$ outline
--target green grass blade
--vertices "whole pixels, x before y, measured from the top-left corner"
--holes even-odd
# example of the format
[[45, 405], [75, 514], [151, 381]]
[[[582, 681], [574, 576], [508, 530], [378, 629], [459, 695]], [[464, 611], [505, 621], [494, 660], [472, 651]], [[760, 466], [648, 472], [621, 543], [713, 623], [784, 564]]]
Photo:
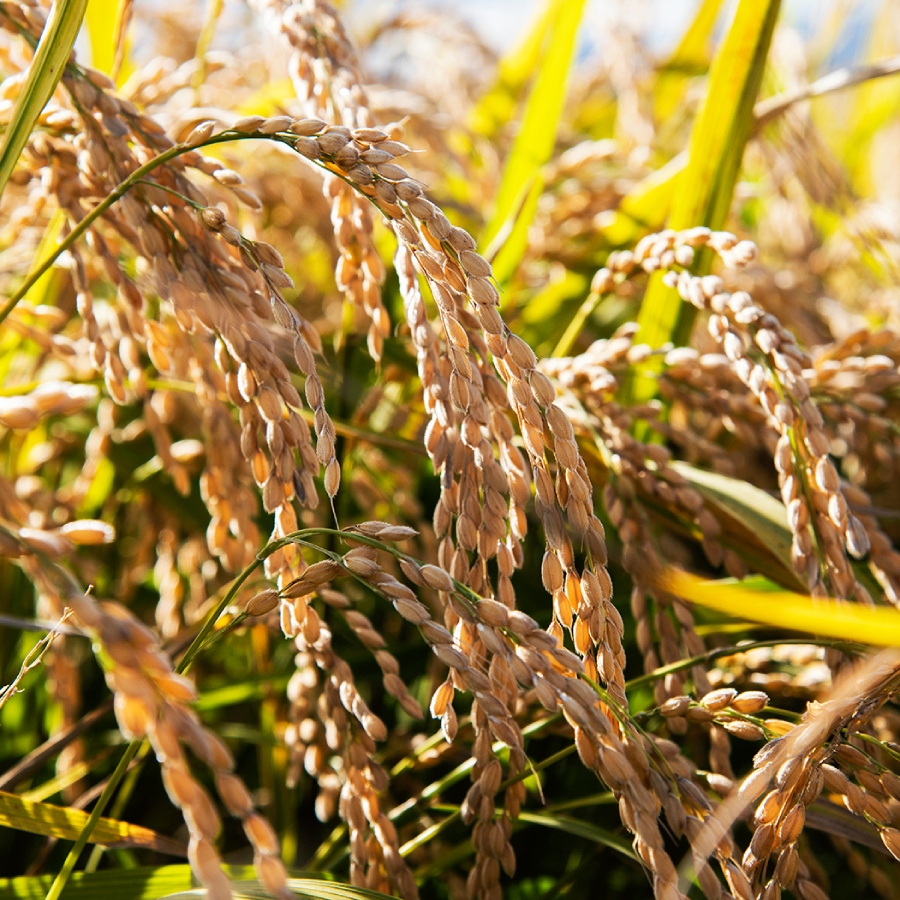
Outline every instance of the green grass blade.
[[599, 229], [606, 244], [612, 247], [630, 247], [646, 234], [661, 230], [669, 213], [678, 184], [687, 164], [687, 153], [680, 153], [660, 168], [651, 173], [634, 185], [622, 199], [609, 221]]
[[57, 87], [81, 26], [88, 0], [58, 0], [53, 5], [27, 77], [13, 112], [0, 153], [0, 197], [41, 112]]
[[657, 121], [664, 123], [677, 112], [679, 104], [683, 101], [689, 79], [705, 72], [708, 66], [710, 40], [724, 0], [702, 0], [692, 21], [675, 50], [662, 67], [655, 89], [655, 110]]
[[528, 82], [539, 65], [547, 37], [550, 31], [557, 4], [550, 2], [543, 8], [521, 43], [510, 51], [500, 60], [494, 85], [475, 104], [468, 118], [471, 130], [485, 137], [493, 139], [512, 120], [518, 100], [522, 95]]
[[675, 461], [672, 466], [699, 492], [715, 514], [723, 529], [723, 535], [732, 545], [751, 555], [753, 568], [788, 587], [803, 589], [803, 584], [794, 572], [791, 557], [792, 538], [784, 505], [776, 498], [746, 481], [699, 469], [687, 463]]
[[582, 838], [598, 843], [615, 850], [623, 855], [636, 860], [637, 856], [631, 845], [630, 841], [620, 835], [586, 821], [565, 815], [539, 814], [521, 812], [517, 820], [520, 823], [537, 825], [562, 831], [573, 836]]
[[[66, 890], [66, 900], [157, 900], [205, 896], [205, 890], [198, 889], [195, 877], [187, 864], [112, 870], [91, 873], [74, 873]], [[387, 900], [386, 895], [373, 890], [312, 877], [293, 877], [288, 879], [288, 888], [299, 897], [321, 900]], [[43, 900], [53, 877], [49, 874], [0, 879], [0, 896], [12, 900]], [[255, 877], [253, 866], [226, 866], [225, 870], [234, 885], [234, 896], [241, 898], [266, 898], [270, 896]]]
[[[185, 864], [150, 868], [105, 871], [88, 875], [75, 872], [66, 891], [66, 900], [120, 900], [126, 896], [130, 900], [155, 900], [178, 891], [190, 889], [194, 883], [190, 867]], [[14, 900], [43, 900], [53, 879], [52, 875], [34, 875], [0, 880], [0, 896]]]
[[[780, 0], [741, 0], [728, 34], [713, 63], [707, 98], [692, 131], [688, 164], [678, 183], [669, 224], [675, 230], [703, 224], [718, 229], [724, 224], [730, 206], [746, 143], [753, 125], [753, 111], [780, 7]], [[696, 310], [681, 301], [673, 290], [665, 286], [660, 278], [653, 277], [641, 306], [638, 319], [641, 339], [656, 348], [670, 341], [681, 344], [689, 337]], [[655, 383], [650, 379], [640, 379], [636, 399], [645, 400], [655, 392]], [[700, 269], [710, 262], [702, 258], [697, 262]]]
[[92, 67], [107, 74], [113, 71], [116, 53], [116, 40], [117, 20], [121, 15], [122, 0], [90, 0], [85, 13], [85, 23], [89, 39], [91, 52], [90, 56]]
[[[536, 203], [525, 203], [528, 196], [543, 189], [541, 170], [552, 154], [565, 99], [568, 77], [575, 51], [577, 35], [586, 0], [549, 0], [553, 14], [546, 17], [551, 23], [545, 51], [536, 74], [534, 83], [525, 106], [522, 124], [506, 163], [492, 214], [481, 239], [481, 247], [489, 247], [508, 235], [514, 223], [518, 229], [527, 228], [529, 213], [532, 217]], [[518, 262], [512, 255], [503, 262], [507, 272], [514, 270]]]
[[[289, 878], [288, 883], [289, 888], [300, 896], [308, 897], [312, 900], [391, 900], [386, 894], [370, 889], [337, 882], [322, 881], [314, 879]], [[262, 892], [259, 897], [268, 897], [268, 893]]]

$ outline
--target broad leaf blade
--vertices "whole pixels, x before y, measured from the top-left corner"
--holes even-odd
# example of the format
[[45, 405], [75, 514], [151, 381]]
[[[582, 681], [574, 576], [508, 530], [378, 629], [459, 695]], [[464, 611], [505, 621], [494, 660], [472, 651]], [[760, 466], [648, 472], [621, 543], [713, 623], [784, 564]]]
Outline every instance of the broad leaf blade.
[[[159, 867], [104, 871], [91, 873], [74, 872], [64, 894], [68, 900], [172, 900], [206, 896], [206, 890], [197, 887], [196, 879], [188, 865], [171, 865]], [[387, 895], [373, 890], [316, 877], [290, 877], [287, 885], [296, 896], [313, 900], [390, 900]], [[43, 900], [53, 878], [50, 874], [6, 879], [0, 879], [0, 895], [15, 900]], [[233, 890], [235, 898], [267, 898], [271, 896], [257, 879], [252, 866], [224, 866], [225, 872], [233, 882]]]
[[663, 166], [648, 175], [632, 187], [630, 191], [624, 196], [608, 222], [599, 229], [607, 245], [614, 247], [633, 245], [645, 234], [661, 230], [671, 207], [673, 198], [678, 188], [678, 179], [682, 176], [687, 164], [687, 153], [680, 153]]
[[633, 859], [638, 859], [629, 840], [620, 835], [581, 819], [561, 814], [554, 814], [548, 813], [540, 814], [521, 812], [517, 820], [521, 823], [538, 825], [562, 831], [573, 836], [589, 840], [615, 850], [623, 855]]
[[58, 0], [53, 5], [26, 79], [11, 118], [0, 153], [0, 197], [41, 112], [51, 97], [59, 82], [81, 26], [88, 0]]
[[[28, 800], [15, 794], [0, 791], [0, 826], [65, 840], [77, 840], [89, 818], [89, 814], [81, 810]], [[92, 832], [91, 839], [92, 843], [113, 847], [125, 847], [150, 849], [176, 856], [186, 856], [186, 848], [179, 842], [143, 827], [113, 819], [101, 818]]]
[[779, 500], [746, 481], [699, 469], [686, 463], [677, 461], [671, 464], [700, 493], [716, 515], [723, 528], [723, 535], [740, 548], [743, 556], [745, 550], [752, 552], [752, 560], [747, 560], [753, 567], [783, 584], [802, 589], [803, 584], [794, 572], [791, 559], [792, 535], [788, 526], [786, 509]]
[[90, 43], [92, 67], [107, 74], [113, 71], [116, 53], [115, 38], [118, 18], [121, 14], [120, 9], [123, 0], [90, 0], [85, 13], [85, 21]]
[[[753, 112], [780, 6], [780, 0], [741, 0], [728, 34], [713, 63], [707, 97], [692, 132], [687, 169], [679, 179], [668, 226], [676, 230], [699, 225], [720, 229], [724, 223], [730, 206], [746, 143], [753, 125]], [[657, 276], [650, 281], [638, 318], [641, 338], [654, 348], [671, 341], [681, 345], [689, 336], [696, 312]], [[656, 392], [655, 380], [642, 377], [635, 386], [635, 400], [646, 400]], [[697, 265], [698, 272], [708, 268], [709, 260], [701, 258]]]
[[[533, 217], [536, 202], [526, 203], [529, 195], [540, 192], [543, 185], [541, 170], [552, 154], [565, 98], [568, 76], [575, 50], [577, 35], [586, 0], [549, 0], [554, 14], [548, 17], [552, 23], [550, 35], [525, 107], [522, 124], [506, 163], [493, 212], [480, 241], [482, 247], [487, 247], [510, 231], [515, 220], [518, 227], [527, 227], [529, 215]], [[505, 270], [510, 273], [518, 263], [517, 259], [509, 258], [504, 261]]]
[[706, 72], [709, 61], [709, 43], [724, 0], [702, 0], [692, 21], [674, 52], [662, 67], [655, 88], [655, 111], [657, 120], [663, 124], [676, 112], [679, 105], [683, 100], [689, 78]]
[[781, 628], [879, 646], [900, 647], [900, 610], [882, 607], [870, 607], [828, 600], [820, 600], [787, 591], [776, 592], [753, 590], [740, 583], [727, 583], [705, 580], [676, 569], [668, 569], [661, 579], [662, 586], [669, 592], [686, 600], [741, 618]]
[[507, 125], [514, 116], [516, 103], [539, 65], [540, 61], [558, 4], [550, 1], [544, 7], [521, 43], [506, 54], [498, 63], [495, 84], [477, 102], [470, 113], [468, 119], [471, 130], [487, 138], [494, 138], [501, 129]]

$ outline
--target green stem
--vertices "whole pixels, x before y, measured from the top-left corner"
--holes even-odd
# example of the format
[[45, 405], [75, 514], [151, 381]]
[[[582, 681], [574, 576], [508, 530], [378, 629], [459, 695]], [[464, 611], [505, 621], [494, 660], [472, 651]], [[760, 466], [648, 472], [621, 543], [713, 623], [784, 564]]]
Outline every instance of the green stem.
[[572, 347], [580, 334], [586, 322], [596, 309], [604, 295], [591, 291], [570, 322], [561, 338], [550, 355], [553, 358], [565, 357], [569, 355]]
[[103, 812], [126, 773], [129, 765], [143, 742], [136, 740], [131, 742], [96, 803], [86, 824], [63, 864], [63, 865], [47, 892], [45, 900], [58, 900], [72, 873], [79, 857], [101, 817]]
[[[631, 679], [625, 683], [626, 690], [655, 682], [670, 674], [676, 673], [726, 656], [730, 656], [746, 652], [756, 648], [777, 647], [793, 641], [782, 639], [757, 641], [744, 644], [716, 649], [703, 654], [661, 667], [643, 675]], [[837, 649], [850, 654], [862, 646], [850, 641], [804, 638], [801, 643]]]
[[62, 253], [69, 249], [87, 230], [91, 225], [132, 187], [145, 176], [161, 165], [194, 148], [177, 145], [144, 164], [125, 179], [75, 226], [55, 249], [28, 277], [0, 311], [0, 325], [4, 321], [16, 306], [44, 273], [48, 271]]

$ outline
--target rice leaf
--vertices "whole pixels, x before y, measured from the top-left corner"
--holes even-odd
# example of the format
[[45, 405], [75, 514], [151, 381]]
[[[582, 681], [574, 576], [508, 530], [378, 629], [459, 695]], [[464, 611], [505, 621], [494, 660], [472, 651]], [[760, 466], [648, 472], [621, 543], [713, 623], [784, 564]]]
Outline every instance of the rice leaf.
[[[126, 897], [130, 900], [152, 900], [190, 889], [196, 882], [188, 864], [110, 870], [86, 874], [81, 872], [73, 873], [66, 890], [66, 900], [119, 900]], [[53, 879], [53, 875], [35, 875], [0, 880], [0, 895], [11, 900], [43, 900]], [[231, 878], [251, 878], [255, 875], [252, 866], [230, 866], [225, 868]]]
[[702, 0], [692, 21], [675, 50], [661, 68], [658, 80], [655, 86], [655, 110], [657, 121], [664, 123], [677, 112], [678, 106], [683, 101], [689, 78], [706, 73], [709, 63], [709, 43], [722, 6], [722, 0]]
[[475, 105], [469, 115], [469, 125], [472, 130], [486, 137], [492, 138], [514, 118], [516, 105], [533, 74], [538, 69], [559, 3], [550, 1], [545, 5], [520, 44], [508, 52], [498, 63], [496, 80], [492, 88], [483, 95]]
[[13, 111], [0, 152], [0, 197], [41, 112], [57, 87], [81, 26], [88, 0], [58, 0], [52, 7], [27, 77]]
[[[719, 228], [724, 224], [730, 206], [746, 143], [753, 125], [753, 112], [780, 6], [780, 0], [741, 0], [728, 34], [713, 63], [707, 98], [692, 131], [687, 168], [678, 182], [668, 226], [676, 230], [698, 225]], [[650, 280], [638, 317], [641, 339], [655, 348], [669, 341], [683, 344], [691, 332], [695, 311], [657, 277]], [[655, 381], [641, 377], [634, 386], [635, 399], [644, 400], [655, 394]], [[697, 271], [708, 270], [709, 260], [701, 255], [696, 266]]]
[[[81, 810], [28, 800], [15, 794], [0, 791], [0, 826], [64, 840], [76, 840], [82, 832], [89, 818], [89, 814]], [[186, 856], [186, 850], [183, 844], [146, 828], [110, 818], [100, 818], [91, 834], [91, 842], [111, 847], [126, 847], [150, 849], [176, 856]]]
[[779, 500], [748, 482], [717, 473], [702, 470], [683, 462], [676, 461], [671, 464], [701, 495], [717, 516], [723, 528], [723, 536], [744, 552], [753, 554], [753, 565], [773, 579], [789, 586], [802, 589], [802, 583], [794, 572], [791, 560], [792, 535], [788, 526], [786, 509]]
[[[65, 213], [61, 210], [55, 210], [46, 228], [29, 272], [29, 276], [43, 266], [46, 260], [56, 255], [61, 232], [66, 220]], [[51, 303], [54, 283], [58, 270], [51, 268], [45, 271], [37, 280], [27, 294], [29, 301], [36, 306]]]
[[517, 822], [525, 824], [532, 824], [559, 830], [576, 837], [583, 838], [613, 849], [620, 853], [633, 859], [638, 859], [629, 841], [615, 833], [586, 821], [565, 815], [544, 813], [540, 814], [521, 812], [518, 817]]
[[868, 607], [829, 600], [821, 600], [788, 591], [775, 592], [754, 590], [739, 583], [727, 583], [700, 578], [670, 567], [660, 579], [665, 590], [691, 602], [741, 618], [776, 627], [874, 645], [891, 647], [900, 646], [900, 610], [882, 607]]
[[[550, 0], [548, 8], [553, 10], [546, 47], [535, 76], [535, 80], [524, 109], [522, 124], [506, 163], [492, 214], [481, 237], [480, 246], [489, 247], [501, 237], [506, 237], [514, 222], [520, 228], [527, 228], [536, 208], [536, 200], [526, 204], [529, 195], [538, 196], [543, 187], [541, 170], [552, 154], [565, 98], [568, 76], [575, 50], [577, 35], [586, 0]], [[524, 246], [504, 258], [504, 270], [508, 273], [516, 268]]]
[[90, 59], [92, 67], [107, 74], [113, 71], [116, 54], [116, 35], [117, 21], [121, 14], [121, 6], [128, 0], [90, 0], [85, 15], [85, 21], [91, 49]]
[[646, 234], [660, 230], [663, 226], [672, 204], [673, 198], [678, 186], [678, 181], [687, 164], [687, 154], [681, 153], [637, 183], [622, 199], [609, 221], [600, 228], [600, 233], [607, 244], [613, 247], [632, 245]]

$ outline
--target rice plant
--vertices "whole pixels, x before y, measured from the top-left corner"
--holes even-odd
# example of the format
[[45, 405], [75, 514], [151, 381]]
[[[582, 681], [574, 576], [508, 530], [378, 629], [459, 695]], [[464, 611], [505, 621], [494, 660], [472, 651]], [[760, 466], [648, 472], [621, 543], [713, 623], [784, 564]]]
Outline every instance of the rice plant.
[[[778, 0], [703, 1], [665, 55], [650, 50], [643, 4], [546, 0], [520, 43], [500, 53], [453, 10], [422, 5], [393, 12], [306, 0], [158, 4], [149, 0], [0, 0], [0, 682], [0, 897], [375, 898], [755, 898], [896, 897], [900, 854], [900, 557], [896, 548], [900, 426], [900, 218], [894, 157], [898, 119], [895, 3], [836, 5], [805, 40]], [[850, 30], [865, 35], [850, 66], [830, 64]]]

